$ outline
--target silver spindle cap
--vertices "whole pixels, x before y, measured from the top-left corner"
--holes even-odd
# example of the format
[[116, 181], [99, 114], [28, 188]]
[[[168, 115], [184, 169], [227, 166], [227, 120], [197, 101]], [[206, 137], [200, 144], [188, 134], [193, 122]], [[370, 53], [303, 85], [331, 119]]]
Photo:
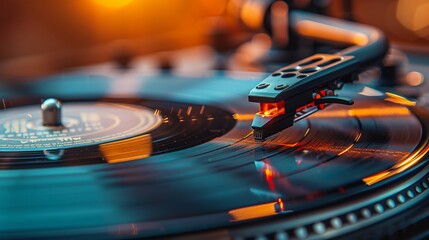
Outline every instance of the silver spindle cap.
[[62, 106], [60, 101], [56, 99], [50, 98], [44, 101], [41, 106], [42, 114], [42, 122], [43, 126], [61, 126], [62, 124], [62, 115], [61, 110]]

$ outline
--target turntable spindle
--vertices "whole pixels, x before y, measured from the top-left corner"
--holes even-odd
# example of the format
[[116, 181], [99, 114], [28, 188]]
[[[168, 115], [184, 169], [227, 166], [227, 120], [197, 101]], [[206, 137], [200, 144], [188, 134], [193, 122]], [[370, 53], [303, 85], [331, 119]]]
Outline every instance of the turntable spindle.
[[42, 114], [42, 120], [43, 126], [61, 126], [62, 124], [62, 112], [61, 114], [62, 107], [61, 102], [58, 100], [53, 98], [49, 98], [44, 101], [41, 106]]

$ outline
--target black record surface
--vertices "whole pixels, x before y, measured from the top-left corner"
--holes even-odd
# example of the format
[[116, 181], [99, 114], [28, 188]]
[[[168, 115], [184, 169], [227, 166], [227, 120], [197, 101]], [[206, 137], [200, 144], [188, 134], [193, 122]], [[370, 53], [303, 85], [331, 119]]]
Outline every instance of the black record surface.
[[[143, 87], [138, 94], [145, 98], [166, 98], [165, 101], [138, 101], [133, 103], [168, 112], [170, 107], [207, 106], [219, 122], [213, 125], [207, 124], [207, 116], [200, 116], [201, 127], [189, 123], [184, 127], [177, 122], [154, 130], [154, 155], [140, 160], [113, 164], [104, 163], [97, 152], [90, 147], [83, 149], [65, 149], [73, 154], [57, 161], [65, 165], [78, 165], [44, 167], [43, 161], [56, 164], [40, 155], [26, 157], [26, 169], [8, 169], [4, 163], [0, 175], [0, 236], [11, 238], [67, 236], [80, 236], [110, 238], [152, 237], [232, 226], [245, 222], [281, 215], [285, 219], [291, 214], [309, 210], [357, 196], [382, 185], [368, 185], [364, 179], [394, 166], [402, 161], [416, 149], [425, 137], [420, 116], [416, 116], [408, 107], [384, 100], [384, 96], [364, 96], [358, 93], [364, 90], [364, 86], [356, 85], [348, 88], [340, 93], [354, 98], [356, 104], [352, 107], [332, 106], [298, 123], [264, 143], [255, 143], [250, 133], [251, 117], [258, 107], [245, 102], [246, 93], [256, 81], [236, 80], [223, 75], [204, 80], [194, 85], [195, 79], [176, 79], [177, 86], [186, 86], [180, 94], [162, 95], [163, 75], [144, 78], [144, 86], [152, 86], [152, 92]], [[23, 160], [12, 153], [0, 156], [1, 161], [6, 162], [13, 168], [14, 162]], [[45, 88], [36, 86], [35, 96], [54, 96]], [[108, 90], [109, 101], [127, 101], [131, 98], [112, 98]], [[74, 94], [61, 92], [63, 99]], [[176, 104], [178, 100], [193, 104]], [[230, 90], [221, 90], [226, 86], [231, 86]], [[92, 93], [87, 96], [92, 96], [104, 93]], [[107, 87], [111, 79], [104, 82]], [[136, 84], [142, 80], [136, 77]], [[56, 80], [53, 85], [62, 83]], [[69, 77], [79, 79], [76, 75]]]
[[[152, 110], [151, 114], [159, 115], [162, 123], [153, 130], [148, 132], [151, 137], [151, 155], [155, 155], [178, 150], [190, 147], [204, 143], [222, 135], [232, 129], [235, 124], [232, 114], [221, 109], [203, 105], [188, 104], [180, 103], [157, 101], [151, 101], [135, 98], [107, 99], [102, 100], [86, 99], [83, 103], [78, 99], [64, 102], [80, 103], [80, 105], [90, 104], [95, 102], [102, 103], [113, 103], [126, 106], [144, 106]], [[100, 149], [98, 144], [90, 145], [42, 150], [32, 151], [31, 149], [26, 151], [0, 150], [0, 169], [27, 168], [54, 167], [102, 163], [106, 162]], [[41, 100], [20, 99], [19, 104], [15, 104], [15, 108], [28, 105], [37, 108], [37, 104]], [[129, 151], [132, 156], [134, 152], [138, 146], [127, 149], [120, 149], [124, 152]], [[4, 111], [5, 113], [0, 112], [0, 116], [7, 116], [9, 111]], [[2, 126], [0, 133], [5, 132]], [[116, 144], [113, 140], [110, 144]], [[4, 142], [9, 142], [6, 138]]]

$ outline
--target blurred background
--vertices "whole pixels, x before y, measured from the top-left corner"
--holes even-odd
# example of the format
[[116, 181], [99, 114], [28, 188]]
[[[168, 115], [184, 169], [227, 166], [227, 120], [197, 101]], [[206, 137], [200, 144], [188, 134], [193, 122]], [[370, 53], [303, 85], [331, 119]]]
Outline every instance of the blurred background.
[[291, 9], [304, 10], [376, 26], [382, 29], [388, 36], [393, 44], [412, 52], [429, 54], [429, 0], [301, 0], [278, 1], [264, 0], [200, 0], [196, 1], [182, 0], [41, 0], [34, 1], [21, 0], [1, 0], [0, 8], [0, 79], [32, 79], [82, 66], [110, 61], [114, 61], [121, 67], [129, 67], [134, 58], [157, 55], [157, 67], [168, 68], [175, 64], [169, 58], [186, 58], [189, 54], [183, 49], [191, 49], [189, 56], [198, 55], [199, 63], [207, 61], [206, 67], [217, 69], [228, 69], [252, 71], [264, 71], [264, 61], [272, 56], [271, 49], [288, 49], [289, 35], [274, 34], [266, 29], [266, 14], [271, 5], [271, 16], [277, 17], [279, 26], [287, 29], [287, 16], [283, 22], [281, 16]]

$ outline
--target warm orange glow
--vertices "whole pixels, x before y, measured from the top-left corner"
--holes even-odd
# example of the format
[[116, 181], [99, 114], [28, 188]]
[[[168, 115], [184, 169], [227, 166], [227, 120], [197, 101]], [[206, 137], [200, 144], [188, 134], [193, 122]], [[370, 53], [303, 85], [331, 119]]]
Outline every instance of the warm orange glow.
[[271, 13], [276, 16], [282, 17], [286, 16], [287, 18], [288, 10], [288, 6], [286, 2], [282, 1], [277, 1], [272, 4], [272, 8]]
[[223, 14], [227, 8], [228, 0], [218, 0], [214, 1], [210, 0], [201, 0], [197, 2], [202, 5], [200, 6], [203, 8], [204, 12], [211, 16], [217, 16]]
[[424, 81], [424, 77], [420, 72], [414, 71], [410, 71], [412, 72], [407, 73], [405, 77], [405, 79], [406, 83], [412, 86], [417, 86], [421, 85]]
[[275, 191], [274, 176], [278, 175], [278, 172], [274, 169], [271, 166], [268, 160], [267, 162], [265, 162], [263, 169], [263, 173], [266, 181], [268, 184], [268, 186], [271, 191]]
[[266, 178], [271, 179], [273, 177], [273, 173], [271, 169], [268, 167], [266, 168], [265, 169], [265, 174]]
[[429, 9], [429, 2], [426, 0], [399, 0], [397, 4], [396, 12], [396, 16], [399, 22], [405, 27], [415, 32], [416, 34], [424, 37], [429, 35], [429, 29], [428, 31], [429, 23], [429, 19], [428, 15]]
[[416, 104], [416, 102], [415, 101], [411, 101], [407, 99], [406, 98], [399, 95], [387, 92], [386, 91], [387, 98], [383, 99], [387, 101], [388, 101], [402, 105], [407, 106], [415, 106]]
[[400, 173], [409, 169], [417, 164], [429, 151], [428, 140], [426, 139], [422, 145], [419, 148], [404, 159], [390, 168], [390, 169], [380, 172], [368, 177], [362, 179], [368, 186], [372, 185]]
[[264, 33], [258, 33], [253, 36], [251, 40], [251, 45], [253, 46], [253, 50], [252, 51], [248, 51], [245, 53], [250, 53], [253, 57], [255, 60], [261, 55], [265, 56], [265, 55], [270, 49], [272, 45], [271, 37], [268, 34]]
[[149, 157], [152, 152], [152, 139], [150, 134], [146, 134], [132, 138], [122, 140], [108, 143], [101, 144], [99, 148], [106, 162], [111, 163], [117, 163], [131, 161]]
[[344, 43], [352, 44], [362, 46], [368, 44], [368, 38], [363, 34], [345, 30], [344, 29], [338, 28], [320, 23], [307, 20], [298, 22], [296, 29], [298, 33], [304, 36], [320, 39], [339, 42]]
[[254, 114], [239, 114], [237, 113], [233, 115], [233, 117], [235, 120], [242, 121], [249, 121], [253, 120], [254, 116]]
[[280, 203], [276, 201], [277, 202], [273, 202], [262, 204], [257, 205], [241, 208], [235, 209], [228, 212], [232, 219], [231, 221], [240, 221], [254, 219], [274, 215], [278, 213], [276, 210], [276, 205]]
[[349, 145], [349, 146], [339, 153], [338, 152], [338, 156], [340, 156], [349, 151], [360, 139], [362, 135], [362, 134], [360, 131], [356, 136], [353, 143]]
[[284, 204], [281, 198], [278, 198], [277, 202], [278, 202], [281, 213], [282, 212], [285, 210], [284, 205]]
[[259, 1], [246, 1], [243, 6], [240, 13], [241, 18], [244, 23], [249, 27], [257, 29], [262, 27], [264, 12], [264, 7], [260, 5], [263, 4]]
[[134, 0], [92, 0], [95, 2], [101, 5], [106, 7], [117, 8], [123, 7], [127, 5], [133, 1]]
[[271, 9], [271, 17], [272, 31], [273, 39], [279, 47], [280, 46], [287, 46], [288, 44], [289, 39], [288, 32], [288, 14], [289, 8], [286, 2], [282, 1], [278, 1], [274, 3], [273, 2]]
[[[261, 59], [265, 58], [272, 45], [271, 37], [267, 34], [263, 33], [258, 33], [253, 36], [250, 41], [244, 43], [239, 46], [231, 58], [231, 63], [234, 69], [238, 68], [242, 71], [260, 71], [260, 67], [254, 64], [261, 61]], [[243, 74], [236, 74], [232, 74], [234, 78], [239, 77], [241, 75], [243, 80]]]
[[276, 115], [277, 115], [277, 108], [271, 108], [273, 109], [268, 110], [263, 113], [265, 116]]
[[407, 108], [403, 107], [386, 107], [382, 108], [359, 108], [347, 110], [322, 111], [320, 111], [314, 115], [319, 118], [327, 118], [348, 117], [373, 117], [392, 116], [396, 116], [409, 115], [411, 114], [409, 110]]
[[284, 105], [284, 101], [280, 101], [282, 102], [274, 103], [261, 103], [260, 106], [260, 110], [261, 110], [258, 114], [262, 115], [263, 116], [274, 116], [282, 114], [286, 113], [285, 112]]
[[341, 156], [342, 155], [351, 149], [355, 144], [355, 143], [351, 144], [349, 146], [339, 153], [336, 155]]

